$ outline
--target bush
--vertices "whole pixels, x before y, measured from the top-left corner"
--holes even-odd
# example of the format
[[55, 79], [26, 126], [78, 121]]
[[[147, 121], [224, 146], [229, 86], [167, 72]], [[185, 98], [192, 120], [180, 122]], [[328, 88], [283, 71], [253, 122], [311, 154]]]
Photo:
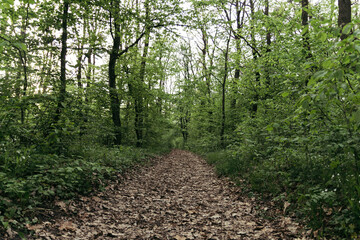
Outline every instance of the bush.
[[20, 228], [27, 218], [33, 209], [47, 202], [49, 203], [56, 198], [63, 199], [67, 199], [72, 198], [79, 194], [87, 194], [103, 186], [107, 180], [131, 167], [145, 159], [155, 155], [146, 150], [130, 147], [119, 146], [112, 148], [108, 148], [98, 145], [80, 147], [75, 142], [69, 150], [67, 157], [54, 154], [40, 154], [36, 152], [34, 148], [23, 148], [19, 150], [11, 150], [1, 157], [0, 174], [0, 218], [2, 225], [0, 228], [7, 228], [11, 225], [12, 228]]

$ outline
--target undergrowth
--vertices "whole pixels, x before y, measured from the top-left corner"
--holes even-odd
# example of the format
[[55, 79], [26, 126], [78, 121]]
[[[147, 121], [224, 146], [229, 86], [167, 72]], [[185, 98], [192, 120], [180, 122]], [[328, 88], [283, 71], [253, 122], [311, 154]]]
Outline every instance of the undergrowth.
[[44, 205], [50, 204], [56, 199], [70, 199], [79, 195], [85, 195], [97, 189], [102, 189], [108, 180], [120, 173], [122, 173], [136, 164], [142, 163], [146, 159], [155, 156], [156, 153], [144, 149], [122, 146], [114, 147], [110, 148], [98, 145], [84, 146], [80, 147], [75, 144], [70, 147], [66, 155], [48, 154], [39, 153], [34, 147], [8, 149], [0, 158], [0, 232], [4, 233], [9, 228], [17, 231], [22, 238], [26, 233], [25, 224], [34, 224], [37, 220], [36, 216], [38, 209]]
[[275, 161], [273, 157], [261, 155], [244, 147], [240, 147], [242, 151], [224, 150], [205, 154], [208, 163], [214, 166], [218, 175], [223, 176], [231, 176], [234, 180], [239, 179], [246, 181], [244, 186], [250, 188], [249, 190], [265, 195], [280, 206], [286, 201], [291, 204], [288, 211], [304, 220], [307, 224], [319, 238], [342, 239], [359, 239], [359, 213], [358, 211], [359, 203], [354, 201], [356, 193], [350, 192], [356, 183], [352, 181], [351, 176], [345, 177], [334, 173], [334, 169], [329, 165], [323, 164], [323, 161], [312, 161], [310, 170], [307, 162], [298, 155], [296, 159], [291, 160], [287, 159], [283, 161]]

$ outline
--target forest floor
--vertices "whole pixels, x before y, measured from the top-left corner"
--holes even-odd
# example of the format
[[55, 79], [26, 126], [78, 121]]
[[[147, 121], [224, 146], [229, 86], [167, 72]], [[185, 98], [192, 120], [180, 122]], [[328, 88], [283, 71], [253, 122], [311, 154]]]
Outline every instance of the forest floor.
[[130, 172], [106, 188], [106, 190], [89, 197], [82, 197], [78, 200], [67, 202], [60, 201], [56, 202], [58, 212], [40, 224], [28, 226], [29, 230], [35, 231], [35, 235], [28, 239], [174, 239], [179, 240], [188, 239], [306, 239], [300, 236], [301, 228], [298, 224], [281, 214], [271, 221], [259, 216], [259, 209], [266, 211], [267, 207], [258, 205], [254, 198], [248, 198], [241, 193], [241, 189], [225, 178], [218, 178], [212, 168], [200, 157], [190, 152], [179, 150], [174, 150], [169, 154], [156, 160], [152, 164]]

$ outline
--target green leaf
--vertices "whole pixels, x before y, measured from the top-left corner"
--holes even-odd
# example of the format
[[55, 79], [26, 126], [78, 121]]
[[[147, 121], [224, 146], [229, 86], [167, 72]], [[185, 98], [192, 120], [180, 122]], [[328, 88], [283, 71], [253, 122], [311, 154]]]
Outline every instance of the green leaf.
[[333, 73], [333, 77], [338, 80], [341, 80], [343, 77], [343, 71], [342, 70], [338, 70]]
[[266, 130], [270, 132], [274, 130], [273, 126], [269, 125], [266, 127]]
[[348, 23], [350, 24], [345, 25], [343, 29], [342, 33], [347, 35], [348, 34], [350, 33], [353, 26], [352, 23]]
[[320, 32], [319, 36], [319, 40], [322, 42], [326, 41], [327, 39], [327, 34], [324, 32]]
[[360, 51], [360, 45], [356, 45], [356, 43], [354, 47], [359, 53]]
[[352, 114], [351, 121], [354, 122], [360, 123], [360, 109], [358, 110]]
[[17, 42], [13, 44], [16, 48], [21, 49], [19, 50], [27, 51], [27, 49], [26, 45], [22, 43]]
[[3, 221], [1, 221], [2, 224], [5, 229], [7, 229], [9, 226], [9, 222]]
[[291, 93], [289, 92], [284, 92], [280, 95], [282, 95], [282, 97], [286, 97]]
[[318, 79], [323, 77], [329, 72], [326, 70], [323, 70], [316, 72], [313, 76], [314, 79]]
[[356, 38], [360, 37], [360, 30], [356, 30], [353, 34], [355, 38], [356, 36]]
[[328, 69], [332, 68], [332, 67], [334, 64], [332, 60], [330, 59], [327, 60], [322, 63], [322, 65], [323, 67]]

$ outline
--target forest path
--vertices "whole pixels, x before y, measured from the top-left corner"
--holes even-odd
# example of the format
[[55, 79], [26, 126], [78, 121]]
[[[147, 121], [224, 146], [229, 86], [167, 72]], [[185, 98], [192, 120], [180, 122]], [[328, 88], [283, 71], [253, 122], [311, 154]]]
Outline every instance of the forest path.
[[280, 224], [261, 219], [255, 216], [253, 202], [249, 199], [240, 195], [237, 187], [231, 186], [230, 182], [225, 179], [219, 179], [211, 167], [202, 159], [196, 155], [185, 151], [174, 150], [168, 155], [163, 157], [151, 165], [128, 174], [117, 184], [110, 185], [107, 190], [91, 197], [82, 197], [80, 201], [67, 204], [60, 202], [56, 204], [66, 212], [52, 221], [33, 227], [37, 234], [38, 239], [113, 239], [193, 239], [294, 239], [297, 228], [297, 224], [287, 221]]

